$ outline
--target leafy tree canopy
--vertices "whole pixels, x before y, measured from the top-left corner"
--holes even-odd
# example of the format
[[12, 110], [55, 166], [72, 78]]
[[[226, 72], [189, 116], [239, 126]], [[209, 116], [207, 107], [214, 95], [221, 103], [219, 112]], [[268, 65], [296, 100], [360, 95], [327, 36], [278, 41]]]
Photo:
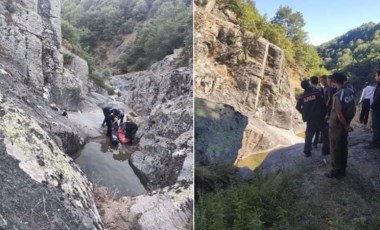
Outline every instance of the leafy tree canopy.
[[349, 31], [345, 34], [330, 41], [318, 47], [318, 51], [323, 60], [323, 62], [327, 69], [331, 71], [342, 71], [347, 73], [355, 87], [359, 89], [363, 87], [366, 81], [373, 82], [373, 77], [376, 70], [380, 68], [380, 24], [376, 24], [372, 22], [364, 24], [357, 28]]

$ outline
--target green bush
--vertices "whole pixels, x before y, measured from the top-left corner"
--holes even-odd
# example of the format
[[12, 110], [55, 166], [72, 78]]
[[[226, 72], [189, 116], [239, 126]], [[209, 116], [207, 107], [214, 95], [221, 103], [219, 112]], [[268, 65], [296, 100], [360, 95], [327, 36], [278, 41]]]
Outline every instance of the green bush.
[[278, 176], [265, 177], [259, 176], [251, 182], [243, 182], [232, 184], [226, 189], [217, 189], [208, 193], [200, 193], [195, 205], [195, 229], [265, 229], [263, 228], [273, 229], [290, 225], [288, 218], [292, 205], [297, 198], [295, 188], [287, 174], [277, 175]]
[[70, 65], [71, 65], [72, 62], [74, 58], [74, 56], [70, 54], [63, 54], [63, 63], [65, 66]]
[[101, 87], [105, 89], [109, 95], [111, 95], [115, 94], [115, 90], [110, 86], [106, 84], [103, 78], [97, 73], [91, 73], [90, 75], [90, 79], [96, 84]]

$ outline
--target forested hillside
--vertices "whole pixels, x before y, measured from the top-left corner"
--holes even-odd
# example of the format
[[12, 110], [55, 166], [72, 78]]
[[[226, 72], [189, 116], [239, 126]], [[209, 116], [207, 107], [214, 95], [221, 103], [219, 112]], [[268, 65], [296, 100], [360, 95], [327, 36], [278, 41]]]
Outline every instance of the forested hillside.
[[300, 69], [307, 74], [301, 77], [309, 77], [313, 75], [320, 75], [328, 72], [322, 67], [322, 61], [317, 52], [316, 48], [308, 43], [307, 32], [303, 30], [305, 23], [302, 13], [293, 11], [289, 6], [281, 6], [277, 11], [275, 17], [269, 20], [264, 16], [260, 15], [253, 2], [248, 2], [237, 0], [220, 0], [226, 9], [232, 10], [236, 13], [239, 23], [244, 30], [254, 32], [258, 38], [261, 36], [285, 50], [286, 58], [288, 66], [294, 69]]
[[370, 22], [350, 31], [343, 35], [318, 47], [318, 51], [323, 59], [326, 68], [333, 71], [337, 70], [346, 72], [350, 77], [352, 82], [357, 88], [361, 88], [366, 81], [373, 81], [374, 72], [380, 68], [380, 23], [377, 24]]
[[[114, 72], [123, 73], [137, 71], [145, 69], [153, 63], [172, 53], [174, 49], [183, 48], [183, 60], [182, 64], [187, 65], [192, 52], [192, 1], [188, 0], [62, 0], [62, 33], [65, 46], [88, 61], [93, 78], [106, 78]], [[111, 55], [110, 50], [115, 51]]]

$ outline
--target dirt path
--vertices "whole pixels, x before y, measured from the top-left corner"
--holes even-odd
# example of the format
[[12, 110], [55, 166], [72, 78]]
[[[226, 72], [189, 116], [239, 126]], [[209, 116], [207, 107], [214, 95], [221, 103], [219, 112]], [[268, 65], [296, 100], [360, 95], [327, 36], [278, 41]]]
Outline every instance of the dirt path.
[[[299, 144], [271, 152], [261, 167], [264, 173], [276, 173], [282, 171], [290, 171], [292, 175], [291, 179], [295, 186], [298, 195], [298, 199], [294, 206], [294, 212], [300, 222], [297, 225], [314, 229], [380, 229], [380, 149], [374, 150], [369, 150], [363, 149], [370, 139], [372, 134], [366, 131], [361, 127], [356, 127], [354, 132], [350, 133], [349, 138], [349, 151], [347, 173], [346, 177], [342, 180], [330, 179], [324, 177], [324, 173], [331, 169], [331, 163], [330, 156], [322, 157], [320, 153], [320, 148], [309, 158], [304, 157], [303, 152], [303, 144]], [[327, 165], [322, 161], [326, 159]]]

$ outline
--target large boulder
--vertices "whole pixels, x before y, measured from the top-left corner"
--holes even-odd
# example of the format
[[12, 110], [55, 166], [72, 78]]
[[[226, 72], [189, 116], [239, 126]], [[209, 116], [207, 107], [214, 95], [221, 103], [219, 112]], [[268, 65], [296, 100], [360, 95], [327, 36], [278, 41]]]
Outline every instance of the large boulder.
[[242, 146], [242, 142], [244, 131], [248, 123], [248, 118], [235, 110], [230, 106], [211, 102], [200, 98], [196, 98], [195, 101], [196, 106], [195, 111], [195, 144], [196, 162], [201, 165], [214, 164], [232, 164], [235, 162], [237, 153]]
[[42, 129], [38, 122], [24, 110], [8, 99], [0, 96], [1, 103], [0, 114], [0, 156], [0, 176], [2, 183], [0, 195], [2, 202], [0, 212], [10, 229], [40, 229], [47, 225], [51, 229], [59, 229], [67, 226], [71, 229], [101, 229], [101, 220], [92, 197], [91, 186], [82, 172], [69, 156], [64, 153], [46, 131]]

